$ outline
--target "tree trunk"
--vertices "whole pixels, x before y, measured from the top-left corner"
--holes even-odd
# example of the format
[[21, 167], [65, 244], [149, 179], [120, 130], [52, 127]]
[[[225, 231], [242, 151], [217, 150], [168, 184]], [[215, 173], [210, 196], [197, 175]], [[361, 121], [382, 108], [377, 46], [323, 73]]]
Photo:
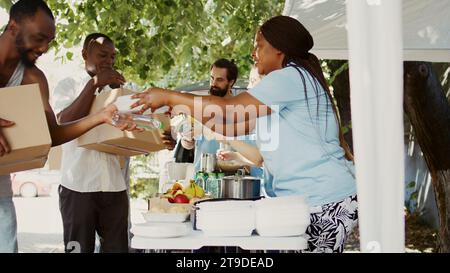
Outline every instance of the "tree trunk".
[[439, 231], [439, 252], [450, 253], [450, 106], [435, 72], [434, 72], [430, 63], [420, 62], [405, 62], [404, 69], [404, 107], [414, 130], [415, 138], [420, 146], [432, 178], [432, 181], [439, 213], [440, 226]]
[[335, 76], [333, 81], [331, 85], [333, 89], [333, 93], [339, 113], [341, 121], [341, 125], [347, 129], [344, 133], [344, 137], [353, 154], [353, 144], [351, 124], [351, 118], [350, 95], [350, 90], [349, 73], [348, 66], [343, 70], [344, 66], [348, 64], [348, 61], [338, 60], [334, 60], [332, 61], [327, 61], [327, 64], [333, 76]]
[[440, 76], [439, 81], [441, 82], [443, 90], [446, 95], [447, 99], [450, 104], [450, 63], [433, 63], [432, 65], [434, 70], [435, 70], [437, 75]]

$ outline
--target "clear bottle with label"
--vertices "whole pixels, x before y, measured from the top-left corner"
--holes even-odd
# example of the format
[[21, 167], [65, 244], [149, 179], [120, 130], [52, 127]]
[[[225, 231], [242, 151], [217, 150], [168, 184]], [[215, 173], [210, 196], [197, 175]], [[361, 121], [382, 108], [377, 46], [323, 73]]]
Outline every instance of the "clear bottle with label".
[[215, 173], [209, 173], [208, 176], [206, 183], [206, 190], [211, 197], [214, 198], [218, 198], [218, 190], [217, 177]]
[[125, 124], [130, 124], [134, 123], [138, 126], [136, 127], [146, 130], [160, 129], [164, 129], [164, 124], [159, 120], [155, 118], [151, 115], [140, 115], [129, 112], [121, 112], [117, 111], [113, 113], [112, 120], [112, 124], [115, 126], [121, 126]]
[[201, 187], [206, 191], [205, 187], [206, 185], [206, 179], [204, 173], [200, 171], [201, 172], [198, 172], [195, 179], [195, 183]]

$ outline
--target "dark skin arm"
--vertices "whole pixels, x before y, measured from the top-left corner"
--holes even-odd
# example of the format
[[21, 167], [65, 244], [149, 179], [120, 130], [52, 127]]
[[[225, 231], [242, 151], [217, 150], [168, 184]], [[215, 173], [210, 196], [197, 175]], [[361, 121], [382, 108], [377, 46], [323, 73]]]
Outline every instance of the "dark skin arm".
[[88, 82], [83, 89], [81, 93], [72, 104], [65, 109], [61, 112], [57, 114], [57, 116], [59, 123], [64, 123], [69, 122], [80, 119], [88, 115], [93, 102], [95, 98], [94, 94], [97, 89], [110, 84], [121, 85], [125, 83], [125, 78], [119, 73], [112, 69], [107, 69], [100, 72], [90, 80]]
[[84, 117], [89, 114], [90, 109], [95, 98], [94, 94], [96, 90], [92, 78], [85, 86], [80, 94], [72, 104], [56, 115], [60, 124], [70, 122]]
[[11, 149], [6, 139], [2, 133], [1, 128], [5, 128], [10, 127], [14, 125], [14, 122], [0, 118], [0, 157], [9, 153]]
[[160, 136], [163, 143], [168, 150], [173, 150], [175, 148], [176, 144], [176, 142], [172, 137], [170, 132], [164, 132], [163, 134], [162, 132]]
[[[111, 124], [111, 119], [112, 113], [118, 109], [114, 105], [110, 105], [98, 112], [80, 120], [60, 125], [56, 121], [54, 113], [49, 103], [49, 93], [47, 79], [42, 71], [35, 67], [31, 67], [26, 69], [22, 83], [23, 84], [29, 84], [38, 83], [40, 88], [41, 96], [52, 141], [52, 146], [57, 146], [77, 138], [91, 129], [103, 123], [107, 123]], [[119, 129], [123, 129], [133, 130], [134, 128], [123, 128], [123, 127]], [[135, 125], [131, 126], [135, 127]]]

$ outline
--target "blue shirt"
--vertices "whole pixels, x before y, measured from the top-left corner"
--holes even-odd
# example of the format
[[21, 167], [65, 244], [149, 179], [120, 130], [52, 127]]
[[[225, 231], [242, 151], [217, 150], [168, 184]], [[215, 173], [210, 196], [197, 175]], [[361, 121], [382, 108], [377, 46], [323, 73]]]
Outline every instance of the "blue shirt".
[[[353, 163], [346, 160], [344, 156], [344, 151], [340, 146], [338, 134], [338, 125], [331, 105], [326, 93], [315, 78], [310, 75], [306, 70], [299, 68], [305, 80], [304, 85], [299, 72], [292, 66], [271, 72], [263, 79], [248, 93], [273, 110], [271, 115], [258, 118], [256, 131], [257, 143], [264, 160], [264, 167], [270, 175], [264, 175], [271, 178], [265, 181], [264, 185], [266, 193], [270, 196], [303, 195], [307, 197], [311, 206], [317, 206], [340, 201], [356, 193], [356, 187]], [[313, 90], [313, 86], [317, 86], [317, 93]], [[307, 91], [307, 97], [305, 93], [305, 86]]]

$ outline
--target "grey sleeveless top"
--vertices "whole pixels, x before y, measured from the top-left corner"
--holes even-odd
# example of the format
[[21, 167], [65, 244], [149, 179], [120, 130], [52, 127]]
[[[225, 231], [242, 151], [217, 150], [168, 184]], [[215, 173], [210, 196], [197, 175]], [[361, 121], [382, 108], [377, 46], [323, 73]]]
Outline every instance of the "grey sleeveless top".
[[[6, 87], [14, 86], [18, 86], [21, 85], [23, 79], [25, 68], [25, 67], [22, 62], [19, 62], [13, 74], [7, 84]], [[0, 175], [0, 197], [8, 197], [12, 196], [12, 191], [10, 175], [8, 174], [6, 175]]]

